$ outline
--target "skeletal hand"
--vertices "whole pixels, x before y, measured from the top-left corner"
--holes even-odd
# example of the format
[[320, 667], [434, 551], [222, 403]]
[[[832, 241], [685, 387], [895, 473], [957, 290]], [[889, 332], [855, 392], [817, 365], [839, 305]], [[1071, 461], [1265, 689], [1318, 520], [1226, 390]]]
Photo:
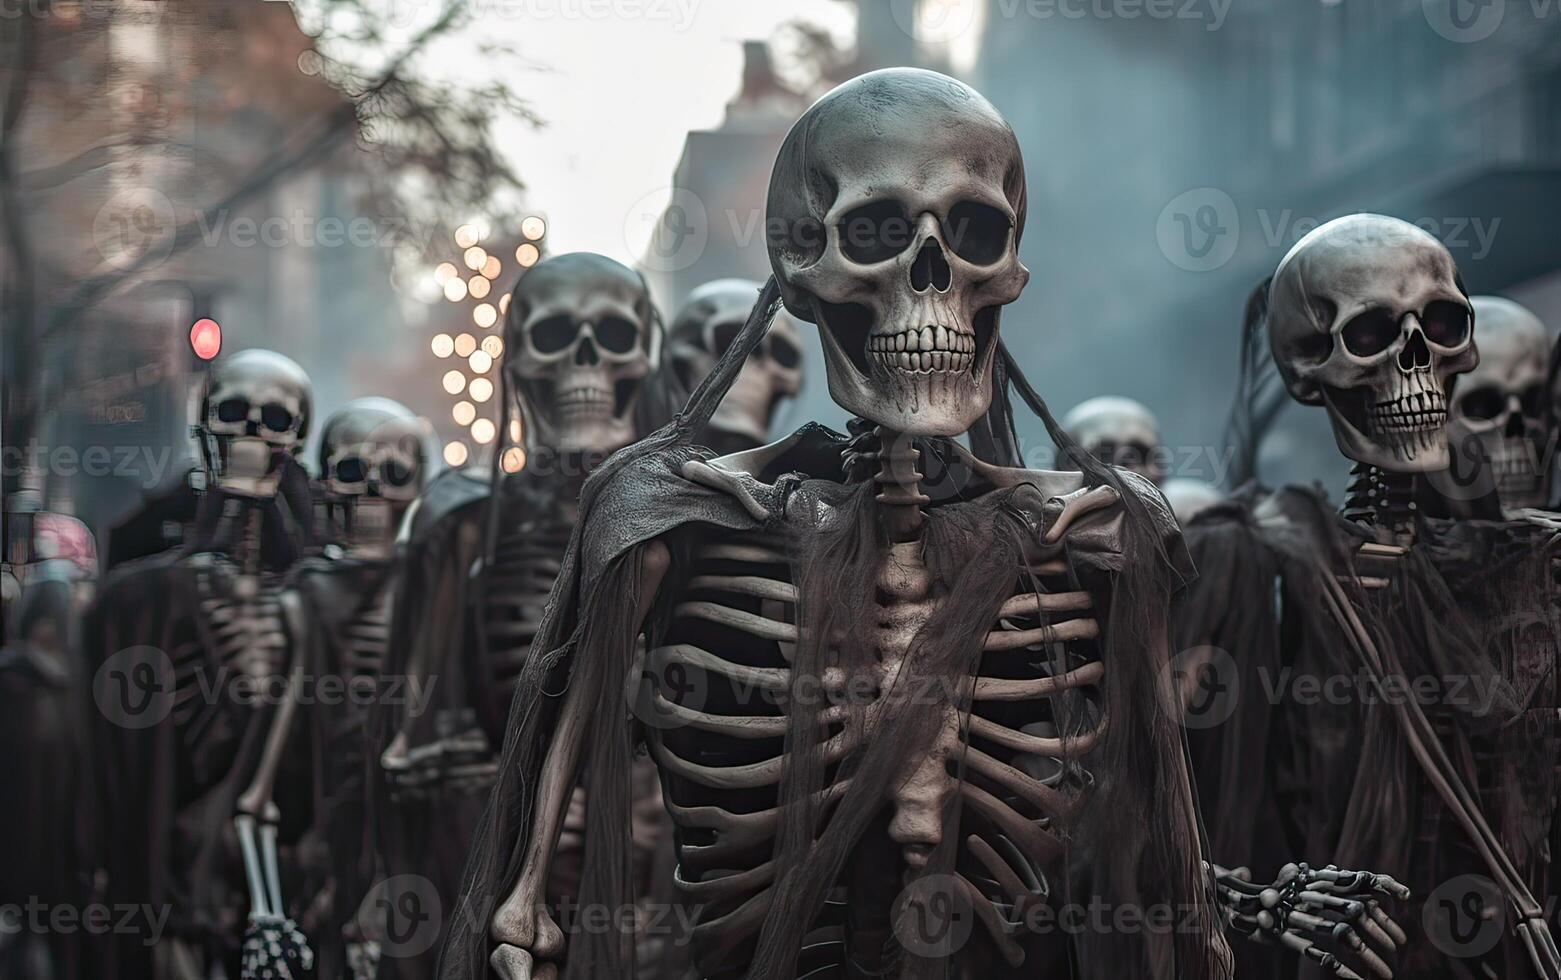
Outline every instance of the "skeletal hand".
[[1253, 883], [1245, 867], [1232, 871], [1209, 865], [1226, 922], [1240, 933], [1258, 942], [1278, 942], [1345, 980], [1360, 980], [1361, 976], [1317, 942], [1328, 939], [1342, 946], [1373, 976], [1387, 980], [1394, 975], [1384, 959], [1405, 943], [1406, 935], [1380, 906], [1380, 895], [1406, 899], [1410, 890], [1387, 875], [1341, 870], [1333, 866], [1315, 870], [1304, 864], [1287, 864], [1272, 885]]

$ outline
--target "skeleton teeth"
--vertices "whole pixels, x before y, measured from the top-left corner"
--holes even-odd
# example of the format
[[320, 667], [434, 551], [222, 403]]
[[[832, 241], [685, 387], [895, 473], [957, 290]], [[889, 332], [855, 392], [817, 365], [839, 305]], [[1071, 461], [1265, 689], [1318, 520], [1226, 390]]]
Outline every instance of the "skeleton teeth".
[[974, 336], [943, 325], [930, 325], [919, 329], [903, 331], [894, 334], [871, 337], [867, 345], [868, 351], [885, 369], [919, 373], [938, 372], [967, 372], [972, 368], [976, 346]]

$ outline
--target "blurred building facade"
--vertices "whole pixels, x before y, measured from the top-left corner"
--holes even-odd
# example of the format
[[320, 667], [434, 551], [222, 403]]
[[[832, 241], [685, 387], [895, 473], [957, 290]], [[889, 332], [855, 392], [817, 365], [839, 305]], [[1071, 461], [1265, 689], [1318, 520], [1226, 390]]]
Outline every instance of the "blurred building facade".
[[365, 211], [366, 171], [350, 103], [311, 70], [311, 39], [299, 30], [289, 6], [250, 0], [128, 0], [112, 5], [59, 6], [32, 25], [38, 50], [16, 134], [24, 199], [12, 221], [27, 243], [39, 345], [36, 359], [39, 425], [27, 461], [48, 507], [75, 513], [100, 532], [152, 495], [181, 479], [195, 457], [187, 426], [202, 364], [189, 352], [188, 331], [197, 318], [210, 317], [222, 324], [224, 353], [257, 345], [279, 350], [307, 366], [316, 385], [316, 423], [346, 399], [382, 391], [388, 354], [408, 331], [391, 279], [390, 242], [410, 230]]

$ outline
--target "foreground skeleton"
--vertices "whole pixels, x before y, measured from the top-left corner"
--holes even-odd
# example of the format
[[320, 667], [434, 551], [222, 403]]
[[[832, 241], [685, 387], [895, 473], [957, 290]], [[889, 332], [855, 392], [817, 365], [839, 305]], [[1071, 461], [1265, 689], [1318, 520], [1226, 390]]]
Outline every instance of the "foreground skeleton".
[[[473, 851], [460, 913], [443, 960], [447, 977], [626, 976], [633, 936], [576, 927], [551, 913], [544, 893], [566, 807], [581, 772], [591, 797], [581, 907], [615, 909], [627, 902], [627, 783], [634, 741], [642, 736], [660, 771], [679, 844], [678, 886], [694, 911], [693, 960], [706, 977], [1027, 975], [1223, 977], [1226, 961], [1182, 753], [1165, 631], [1168, 599], [1190, 573], [1165, 504], [1145, 481], [1081, 457], [1081, 473], [1018, 470], [1006, 386], [1015, 382], [1065, 447], [1073, 446], [1019, 379], [998, 338], [998, 316], [1029, 278], [1016, 253], [1025, 213], [1023, 167], [1011, 130], [983, 98], [961, 83], [929, 72], [890, 69], [842, 85], [802, 116], [780, 151], [769, 194], [773, 281], [716, 369], [675, 424], [612, 458], [585, 486], [581, 519], [522, 678], [488, 822]], [[857, 416], [851, 440], [811, 425], [773, 445], [717, 459], [692, 447], [776, 310], [777, 299], [821, 331], [832, 398]], [[1172, 909], [1193, 928], [1065, 931], [1034, 925], [1078, 897], [1119, 909]], [[1259, 929], [1306, 950], [1318, 899], [1299, 889]], [[1397, 890], [1388, 880], [1337, 872], [1344, 934], [1367, 924], [1372, 889]], [[951, 933], [960, 908], [974, 936]], [[969, 431], [973, 454], [948, 438]]]

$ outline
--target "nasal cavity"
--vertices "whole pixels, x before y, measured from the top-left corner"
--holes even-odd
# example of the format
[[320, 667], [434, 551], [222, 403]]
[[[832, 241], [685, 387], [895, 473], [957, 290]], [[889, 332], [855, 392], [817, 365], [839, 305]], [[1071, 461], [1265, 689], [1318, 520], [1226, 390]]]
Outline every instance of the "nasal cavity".
[[923, 292], [930, 288], [938, 292], [947, 292], [951, 283], [951, 271], [940, 246], [935, 239], [929, 238], [924, 242], [913, 263], [911, 270], [911, 284], [914, 291]]
[[1508, 415], [1508, 421], [1503, 434], [1509, 438], [1520, 438], [1527, 435], [1527, 421], [1524, 416], [1521, 404], [1515, 398], [1511, 400]]
[[1419, 369], [1429, 368], [1431, 361], [1431, 354], [1421, 330], [1415, 328], [1410, 331], [1409, 339], [1398, 355], [1398, 362], [1401, 370], [1406, 372]]
[[596, 365], [599, 361], [599, 357], [591, 337], [582, 337], [576, 349], [575, 361], [576, 365]]

